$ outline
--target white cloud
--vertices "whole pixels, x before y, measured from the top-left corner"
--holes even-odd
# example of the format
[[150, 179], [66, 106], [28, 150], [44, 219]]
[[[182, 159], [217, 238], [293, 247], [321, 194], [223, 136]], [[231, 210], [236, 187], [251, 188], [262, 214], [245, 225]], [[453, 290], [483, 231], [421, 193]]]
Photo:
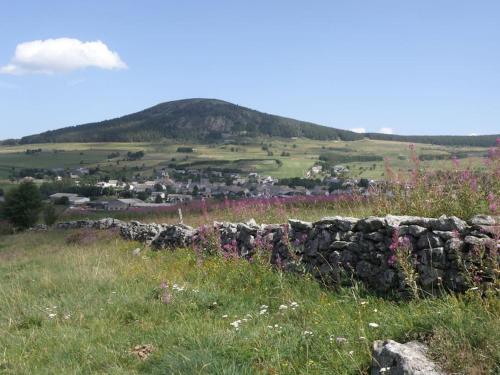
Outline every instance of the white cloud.
[[0, 73], [11, 74], [43, 73], [48, 74], [66, 72], [89, 67], [94, 67], [104, 69], [124, 69], [128, 67], [121, 59], [117, 53], [110, 50], [105, 43], [99, 40], [95, 41], [83, 42], [77, 39], [69, 38], [60, 38], [56, 39], [37, 40], [18, 44], [10, 63], [0, 68]]
[[476, 136], [479, 134], [475, 133], [470, 133], [469, 136]]
[[391, 128], [387, 127], [383, 127], [379, 129], [379, 133], [386, 134], [393, 134], [394, 132], [395, 131]]
[[366, 133], [366, 129], [361, 127], [357, 128], [355, 128], [349, 129], [353, 132], [358, 133]]

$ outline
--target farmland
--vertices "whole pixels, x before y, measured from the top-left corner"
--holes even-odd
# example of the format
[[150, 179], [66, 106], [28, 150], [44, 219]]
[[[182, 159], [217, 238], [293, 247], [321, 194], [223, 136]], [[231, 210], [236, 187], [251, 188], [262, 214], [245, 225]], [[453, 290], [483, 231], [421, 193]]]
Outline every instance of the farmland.
[[[0, 146], [0, 180], [7, 180], [13, 168], [57, 168], [98, 167], [104, 171], [122, 171], [126, 169], [133, 169], [138, 173], [146, 176], [151, 174], [153, 170], [169, 166], [180, 168], [203, 168], [212, 167], [236, 169], [245, 172], [255, 172], [279, 178], [292, 177], [302, 177], [319, 160], [320, 156], [328, 156], [330, 164], [342, 164], [350, 167], [350, 177], [380, 179], [384, 173], [384, 158], [389, 159], [393, 168], [405, 172], [410, 166], [408, 143], [388, 141], [364, 140], [347, 142], [333, 141], [317, 141], [305, 139], [286, 140], [277, 138], [262, 138], [251, 142], [247, 141], [242, 144], [181, 144], [159, 143], [71, 143], [5, 146]], [[487, 149], [478, 147], [453, 147], [416, 144], [416, 152], [429, 158], [445, 157], [445, 160], [425, 160], [422, 164], [432, 169], [445, 169], [451, 166], [450, 157], [455, 154], [462, 155], [463, 163], [481, 167], [481, 157], [487, 153]], [[144, 158], [137, 160], [123, 160], [127, 152], [134, 152], [141, 150], [145, 152]], [[191, 153], [177, 152], [178, 147], [190, 147], [195, 150]], [[25, 150], [41, 148], [41, 152], [34, 154], [27, 154]], [[356, 161], [366, 156], [373, 161]], [[113, 153], [120, 153], [119, 156], [108, 158]]]

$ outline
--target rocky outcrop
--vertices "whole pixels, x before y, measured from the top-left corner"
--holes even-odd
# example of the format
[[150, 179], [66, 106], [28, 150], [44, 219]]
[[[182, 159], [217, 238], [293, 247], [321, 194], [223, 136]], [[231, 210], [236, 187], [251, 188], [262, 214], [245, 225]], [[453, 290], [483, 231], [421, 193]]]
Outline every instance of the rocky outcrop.
[[[330, 283], [343, 283], [355, 279], [361, 280], [372, 290], [382, 293], [394, 292], [400, 294], [408, 292], [408, 267], [418, 287], [431, 293], [442, 290], [462, 292], [474, 285], [491, 283], [495, 278], [495, 264], [498, 260], [500, 226], [497, 218], [483, 215], [477, 216], [467, 222], [455, 217], [430, 218], [389, 215], [385, 217], [369, 217], [361, 219], [346, 217], [326, 217], [315, 222], [291, 220], [286, 224], [259, 225], [252, 220], [245, 223], [216, 222], [211, 226], [195, 228], [180, 224], [176, 225], [142, 223], [135, 221], [128, 223], [116, 219], [84, 220], [56, 224], [58, 229], [92, 228], [99, 229], [117, 229], [124, 238], [147, 244], [158, 250], [192, 246], [199, 250], [214, 249], [233, 256], [251, 258], [257, 252], [268, 252], [272, 263], [287, 270], [304, 270]], [[407, 268], [403, 273], [402, 260]]]
[[432, 361], [427, 356], [427, 348], [424, 344], [414, 341], [403, 344], [390, 340], [385, 341], [375, 341], [373, 347], [372, 358], [371, 375], [444, 375], [444, 372]]

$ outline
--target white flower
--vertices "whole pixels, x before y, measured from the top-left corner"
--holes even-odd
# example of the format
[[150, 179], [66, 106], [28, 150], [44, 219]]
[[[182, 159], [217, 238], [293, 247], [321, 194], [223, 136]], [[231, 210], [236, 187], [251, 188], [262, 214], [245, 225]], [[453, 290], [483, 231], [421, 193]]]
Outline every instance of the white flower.
[[366, 301], [361, 301], [360, 303], [361, 305], [365, 305], [369, 303]]
[[288, 309], [288, 306], [286, 305], [280, 305], [279, 308], [279, 310], [284, 310]]
[[312, 336], [313, 334], [313, 332], [311, 331], [305, 330], [303, 333], [304, 336]]
[[181, 292], [179, 291], [184, 291], [185, 289], [185, 287], [182, 287], [177, 284], [174, 283], [172, 287], [173, 290], [177, 291]]
[[351, 357], [354, 353], [354, 351], [349, 351], [349, 355], [351, 355]]
[[232, 326], [237, 329], [238, 329], [240, 324], [241, 324], [242, 321], [241, 320], [237, 320], [229, 324]]
[[47, 315], [49, 316], [48, 317], [51, 319], [56, 317], [58, 315], [55, 313], [51, 313]]
[[259, 314], [262, 315], [267, 313], [267, 309], [264, 309], [260, 310]]
[[267, 328], [272, 329], [273, 329], [273, 326], [269, 325], [268, 324]]
[[72, 314], [67, 313], [69, 314], [65, 314], [64, 317], [65, 321], [66, 320], [70, 319], [71, 315]]
[[368, 327], [377, 328], [379, 327], [379, 324], [371, 322], [372, 323], [367, 324], [370, 326]]
[[229, 315], [225, 314], [221, 316], [223, 317], [221, 318], [225, 318], [224, 319], [229, 317], [227, 316]]
[[376, 309], [372, 310], [376, 313], [379, 311]]
[[380, 373], [386, 373], [384, 372], [390, 371], [390, 367], [383, 367], [380, 369]]
[[213, 302], [212, 305], [216, 306], [217, 304], [217, 302]]
[[268, 306], [266, 305], [261, 305], [260, 307], [261, 311], [263, 309], [268, 309]]
[[336, 339], [335, 340], [338, 345], [340, 345], [346, 343], [347, 343], [347, 339], [343, 337], [336, 337]]
[[298, 307], [299, 306], [297, 302], [291, 302], [290, 305], [290, 307]]

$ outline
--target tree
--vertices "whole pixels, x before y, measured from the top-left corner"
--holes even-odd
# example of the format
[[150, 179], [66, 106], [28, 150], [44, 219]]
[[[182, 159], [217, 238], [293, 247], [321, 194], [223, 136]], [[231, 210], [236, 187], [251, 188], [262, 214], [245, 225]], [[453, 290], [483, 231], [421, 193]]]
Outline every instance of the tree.
[[52, 226], [57, 220], [59, 215], [58, 214], [54, 205], [52, 204], [47, 204], [44, 209], [43, 214], [44, 223], [49, 226]]
[[3, 216], [14, 226], [19, 229], [25, 229], [30, 227], [37, 223], [42, 206], [42, 198], [38, 187], [32, 182], [23, 182], [17, 187], [12, 189], [6, 194], [3, 206]]

